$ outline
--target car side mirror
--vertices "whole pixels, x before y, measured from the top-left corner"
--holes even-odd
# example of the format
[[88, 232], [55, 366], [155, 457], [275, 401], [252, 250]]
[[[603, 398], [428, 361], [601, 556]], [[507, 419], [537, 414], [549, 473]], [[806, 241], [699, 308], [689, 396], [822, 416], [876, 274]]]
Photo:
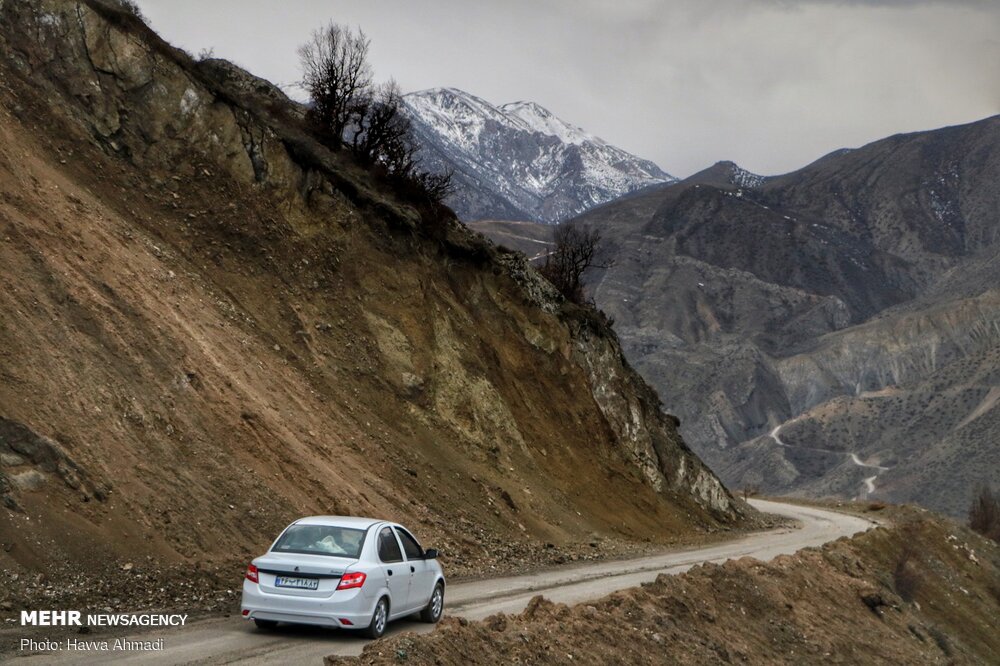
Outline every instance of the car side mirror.
[[438, 550], [432, 548], [428, 549], [424, 552], [424, 559], [434, 559], [438, 558], [439, 554]]

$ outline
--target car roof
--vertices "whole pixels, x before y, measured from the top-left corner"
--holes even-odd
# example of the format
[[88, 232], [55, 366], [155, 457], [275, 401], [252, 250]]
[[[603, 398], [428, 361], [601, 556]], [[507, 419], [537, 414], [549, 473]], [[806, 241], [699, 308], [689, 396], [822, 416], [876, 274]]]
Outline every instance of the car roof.
[[322, 525], [362, 529], [367, 529], [376, 524], [386, 522], [385, 520], [364, 517], [320, 515], [318, 516], [310, 516], [301, 518], [295, 521], [294, 524], [311, 525]]

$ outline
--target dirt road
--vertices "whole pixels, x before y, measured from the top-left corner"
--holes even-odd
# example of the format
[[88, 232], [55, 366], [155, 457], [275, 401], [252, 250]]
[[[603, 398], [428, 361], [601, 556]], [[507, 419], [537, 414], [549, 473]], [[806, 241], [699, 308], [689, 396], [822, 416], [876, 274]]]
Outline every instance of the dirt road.
[[[853, 465], [876, 470], [875, 474], [869, 477], [863, 479], [864, 490], [856, 497], [860, 500], [869, 498], [875, 491], [876, 487], [874, 483], [878, 476], [881, 472], [890, 470], [891, 468], [863, 462], [855, 452], [849, 452], [848, 456]], [[768, 434], [780, 447], [819, 451], [825, 453], [835, 453], [827, 449], [801, 446], [795, 446], [785, 443], [779, 436], [779, 432], [783, 426], [788, 424], [779, 424]]]
[[[535, 594], [542, 594], [553, 601], [573, 603], [595, 598], [654, 579], [660, 573], [681, 573], [696, 564], [749, 556], [765, 560], [866, 530], [873, 524], [861, 518], [813, 508], [760, 500], [750, 500], [759, 510], [795, 518], [802, 525], [794, 529], [781, 529], [745, 536], [736, 540], [701, 548], [675, 551], [637, 559], [583, 565], [513, 577], [458, 583], [449, 586], [446, 613], [478, 620], [497, 612], [519, 612]], [[61, 652], [32, 655], [15, 661], [19, 664], [177, 664], [181, 663], [222, 664], [321, 663], [322, 657], [331, 654], [359, 654], [367, 641], [350, 633], [303, 627], [280, 628], [273, 632], [260, 632], [239, 617], [199, 620], [183, 628], [145, 633], [127, 637], [131, 640], [154, 641], [163, 637], [164, 650], [156, 652]], [[431, 631], [431, 626], [408, 620], [391, 624], [389, 633]]]

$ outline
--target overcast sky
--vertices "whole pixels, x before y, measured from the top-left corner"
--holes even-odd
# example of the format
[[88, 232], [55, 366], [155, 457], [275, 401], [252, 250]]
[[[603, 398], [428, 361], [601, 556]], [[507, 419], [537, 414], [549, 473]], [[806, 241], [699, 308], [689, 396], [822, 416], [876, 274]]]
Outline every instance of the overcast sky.
[[372, 40], [372, 61], [378, 79], [395, 78], [406, 92], [445, 85], [460, 88], [496, 104], [520, 100], [535, 100], [559, 116], [682, 177], [727, 158], [757, 173], [772, 174], [793, 170], [837, 148], [856, 146], [891, 134], [967, 122], [1000, 113], [1000, 0], [161, 0], [137, 0], [153, 27], [170, 41], [195, 53], [208, 48], [283, 87], [299, 79], [296, 49], [315, 28], [331, 20], [363, 28]]

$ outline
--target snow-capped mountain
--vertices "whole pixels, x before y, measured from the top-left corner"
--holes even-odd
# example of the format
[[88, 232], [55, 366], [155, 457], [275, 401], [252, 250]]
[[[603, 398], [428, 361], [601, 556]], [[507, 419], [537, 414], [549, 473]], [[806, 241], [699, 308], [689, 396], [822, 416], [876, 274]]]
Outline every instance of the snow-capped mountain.
[[432, 171], [454, 170], [455, 193], [446, 201], [463, 220], [490, 219], [512, 219], [556, 223], [596, 206], [647, 186], [676, 180], [653, 163], [635, 156], [558, 118], [536, 103], [524, 101], [495, 106], [478, 97], [453, 88], [438, 88], [405, 95], [404, 99], [421, 151], [420, 156], [424, 167]]

